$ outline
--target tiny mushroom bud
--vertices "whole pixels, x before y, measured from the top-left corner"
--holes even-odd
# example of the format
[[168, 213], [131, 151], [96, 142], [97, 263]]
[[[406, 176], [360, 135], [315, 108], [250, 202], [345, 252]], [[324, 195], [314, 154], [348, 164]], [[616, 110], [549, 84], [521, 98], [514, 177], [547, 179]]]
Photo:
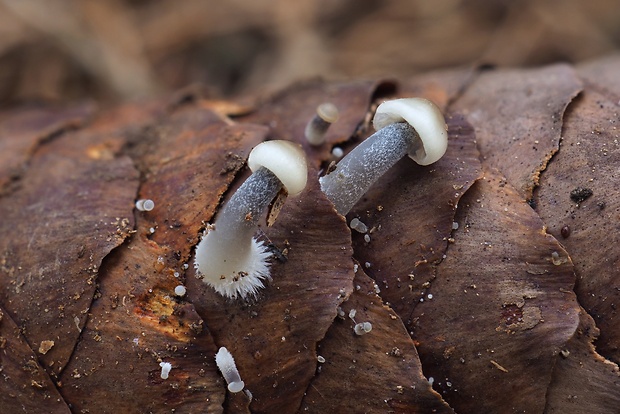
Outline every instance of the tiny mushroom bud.
[[428, 165], [437, 161], [443, 156], [447, 148], [447, 126], [440, 110], [434, 103], [422, 98], [407, 98], [383, 102], [377, 109], [373, 122], [376, 132], [359, 145], [339, 162], [334, 169], [320, 179], [321, 189], [334, 204], [339, 213], [346, 215], [373, 183], [399, 160], [408, 154], [419, 165]]
[[151, 211], [155, 207], [155, 203], [150, 199], [140, 199], [136, 201], [135, 206], [137, 210], [142, 211]]
[[359, 336], [364, 335], [368, 333], [372, 330], [372, 324], [369, 322], [361, 322], [363, 323], [358, 323], [354, 326], [354, 330], [355, 334]]
[[230, 352], [225, 347], [221, 347], [216, 354], [216, 365], [221, 372], [228, 385], [228, 390], [234, 394], [243, 390], [245, 386], [244, 382], [241, 379], [233, 358]]
[[183, 296], [186, 294], [186, 290], [185, 286], [181, 285], [177, 285], [179, 286], [176, 286], [174, 291], [176, 296]]
[[248, 164], [253, 173], [239, 188], [218, 214], [214, 223], [208, 230], [196, 248], [195, 266], [199, 277], [223, 296], [234, 299], [238, 297], [245, 298], [249, 295], [255, 296], [260, 288], [264, 287], [263, 280], [270, 278], [269, 265], [268, 261], [272, 255], [265, 244], [253, 237], [256, 231], [259, 218], [283, 187], [291, 195], [297, 195], [305, 188], [307, 177], [307, 167], [304, 154], [299, 146], [288, 141], [277, 140], [264, 142], [255, 147], [249, 155]]
[[169, 372], [171, 371], [172, 367], [171, 363], [167, 362], [162, 362], [159, 364], [161, 368], [161, 372], [160, 377], [163, 379], [168, 379]]
[[331, 103], [323, 103], [317, 107], [316, 114], [308, 123], [305, 129], [305, 137], [310, 144], [316, 146], [323, 144], [325, 140], [325, 135], [330, 125], [337, 121], [339, 116], [339, 112], [336, 106]]

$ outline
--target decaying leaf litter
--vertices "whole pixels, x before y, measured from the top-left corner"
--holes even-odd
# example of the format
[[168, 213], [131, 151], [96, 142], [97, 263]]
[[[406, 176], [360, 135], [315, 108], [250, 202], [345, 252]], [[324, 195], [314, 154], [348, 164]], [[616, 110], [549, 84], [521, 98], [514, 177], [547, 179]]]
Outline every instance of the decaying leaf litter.
[[[615, 226], [618, 191], [613, 185], [613, 165], [585, 155], [585, 164], [601, 175], [584, 174], [594, 184], [584, 183], [559, 161], [586, 146], [605, 160], [617, 157], [617, 102], [590, 88], [589, 67], [550, 66], [526, 74], [533, 83], [553, 72], [560, 85], [557, 103], [541, 109], [550, 129], [523, 129], [519, 119], [492, 99], [541, 101], [536, 86], [523, 95], [519, 85], [490, 94], [483, 82], [511, 85], [519, 71], [493, 71], [470, 75], [430, 77], [427, 87], [407, 79], [391, 93], [399, 95], [411, 85], [443, 98], [452, 137], [446, 163], [423, 169], [403, 160], [344, 219], [336, 214], [315, 184], [298, 201], [284, 207], [274, 227], [263, 230], [279, 249], [288, 248], [286, 260], [275, 261], [272, 281], [255, 302], [239, 304], [224, 301], [194, 279], [190, 251], [255, 144], [277, 134], [262, 111], [271, 104], [277, 120], [277, 98], [261, 104], [260, 115], [225, 119], [199, 99], [169, 108], [163, 104], [121, 108], [139, 121], [128, 128], [130, 116], [113, 122], [112, 112], [104, 112], [45, 138], [49, 132], [33, 132], [33, 147], [22, 156], [27, 167], [3, 173], [3, 222], [1, 281], [3, 316], [0, 326], [4, 336], [12, 334], [11, 320], [32, 351], [9, 355], [12, 367], [34, 366], [33, 375], [46, 371], [51, 381], [24, 384], [36, 390], [1, 396], [3, 407], [18, 407], [56, 393], [58, 413], [70, 407], [110, 412], [127, 401], [109, 401], [90, 396], [140, 388], [132, 404], [155, 411], [163, 407], [183, 412], [201, 407], [210, 412], [234, 411], [241, 406], [255, 412], [312, 408], [322, 388], [349, 375], [335, 364], [319, 369], [318, 354], [341, 355], [344, 346], [377, 363], [364, 372], [366, 382], [388, 385], [381, 376], [400, 360], [384, 353], [406, 351], [409, 382], [431, 377], [435, 392], [394, 383], [387, 397], [378, 403], [364, 389], [345, 384], [347, 397], [367, 403], [368, 411], [425, 412], [430, 406], [458, 412], [489, 409], [500, 412], [520, 408], [532, 412], [579, 409], [579, 404], [564, 405], [565, 398], [579, 393], [565, 377], [596, 378], [599, 383], [588, 385], [600, 397], [588, 400], [590, 412], [605, 412], [619, 397], [614, 310], [618, 266], [611, 246], [593, 266], [582, 260], [592, 248], [579, 237], [599, 238], [598, 245], [613, 246], [606, 231], [584, 231], [589, 214], [601, 215], [602, 225]], [[354, 135], [352, 145], [366, 135], [362, 127], [378, 84], [294, 86], [280, 96], [294, 97], [297, 87], [305, 96], [335, 89], [357, 97], [340, 109], [351, 116], [333, 143]], [[212, 355], [222, 343], [231, 349], [254, 400], [237, 405], [216, 369]], [[382, 315], [369, 333], [358, 337], [337, 310], [364, 306], [360, 316]], [[48, 221], [63, 216], [57, 230], [44, 232], [46, 245], [34, 250], [21, 250], [46, 224], [27, 214], [39, 205]], [[76, 218], [89, 217], [80, 246], [62, 240]], [[594, 195], [577, 206], [570, 204], [570, 190], [589, 185]], [[278, 132], [285, 139], [302, 140], [297, 128], [308, 120], [296, 120]], [[153, 212], [133, 212], [133, 200], [147, 196], [157, 203]], [[63, 180], [62, 168], [68, 162], [85, 170], [81, 180]], [[346, 226], [354, 216], [368, 223], [370, 241]], [[602, 357], [591, 344], [597, 334], [585, 312], [591, 313], [601, 331]], [[354, 275], [355, 263], [376, 281], [380, 297], [362, 274]], [[161, 360], [173, 364], [168, 380], [159, 378]], [[595, 67], [599, 74], [618, 70], [613, 60]], [[38, 316], [51, 313], [53, 322], [66, 331], [37, 322]], [[179, 283], [188, 285], [188, 297], [174, 297], [174, 287]], [[324, 168], [330, 152], [321, 149], [314, 166]], [[379, 340], [381, 335], [396, 335], [403, 348]], [[585, 126], [584, 118], [600, 112], [601, 124]], [[573, 221], [568, 239], [559, 234], [568, 217]], [[553, 214], [562, 202], [575, 217]], [[54, 283], [56, 295], [45, 295], [46, 283]], [[398, 196], [380, 188], [398, 184]], [[592, 295], [592, 286], [607, 286], [607, 291]], [[40, 263], [53, 264], [48, 272], [38, 273]], [[426, 196], [427, 202], [416, 201], [405, 211], [404, 203]], [[540, 187], [531, 184], [533, 173], [539, 174]], [[497, 108], [505, 123], [492, 121]], [[532, 405], [523, 405], [526, 394], [534, 398]], [[38, 305], [26, 310], [26, 298]], [[98, 233], [100, 242], [86, 245]], [[528, 162], [510, 162], [517, 155]], [[30, 248], [42, 245], [35, 237]], [[536, 108], [522, 102], [517, 108]], [[96, 220], [107, 213], [108, 221]]]

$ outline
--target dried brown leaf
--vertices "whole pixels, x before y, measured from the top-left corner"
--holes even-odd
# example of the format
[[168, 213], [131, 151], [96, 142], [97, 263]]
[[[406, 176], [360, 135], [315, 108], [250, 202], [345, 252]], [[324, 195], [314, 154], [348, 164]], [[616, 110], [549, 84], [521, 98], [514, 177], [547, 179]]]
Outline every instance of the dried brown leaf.
[[[581, 304], [594, 319], [601, 332], [597, 345], [599, 353], [620, 364], [620, 316], [616, 306], [620, 299], [620, 251], [618, 247], [620, 240], [620, 227], [617, 222], [620, 209], [620, 173], [618, 169], [620, 162], [619, 106], [596, 92], [586, 90], [573, 104], [567, 113], [560, 150], [553, 158], [542, 177], [540, 186], [536, 194], [537, 210], [551, 233], [564, 245], [573, 260], [578, 278], [575, 290]], [[581, 188], [582, 198], [576, 196], [575, 190]]]
[[6, 198], [0, 198], [0, 233], [4, 234], [0, 241], [0, 257], [2, 276], [0, 280], [0, 299], [11, 316], [24, 330], [24, 334], [33, 349], [39, 349], [41, 341], [54, 340], [55, 346], [39, 358], [49, 373], [58, 374], [65, 366], [78, 339], [95, 291], [98, 270], [104, 257], [113, 249], [121, 244], [133, 228], [132, 206], [138, 183], [138, 175], [129, 157], [96, 158], [92, 154], [92, 147], [101, 144], [101, 136], [95, 132], [86, 133], [76, 132], [66, 134], [41, 146], [31, 158], [30, 166], [19, 182], [20, 188]]
[[601, 357], [596, 351], [592, 343], [596, 339], [598, 332], [593, 320], [587, 313], [581, 311], [579, 326], [573, 337], [569, 340], [561, 350], [555, 366], [551, 384], [548, 390], [546, 414], [558, 413], [567, 414], [589, 413], [594, 414], [605, 414], [615, 412], [620, 406], [620, 372], [617, 365]]
[[485, 164], [502, 172], [513, 186], [518, 189], [524, 199], [530, 199], [541, 174], [549, 160], [558, 149], [562, 128], [562, 117], [565, 109], [582, 88], [581, 82], [572, 68], [567, 65], [560, 64], [541, 68], [525, 70], [518, 69], [483, 72], [454, 104], [453, 109], [462, 112], [470, 123], [474, 126], [478, 145]]
[[0, 353], [1, 371], [4, 378], [0, 394], [0, 402], [3, 412], [40, 412], [44, 406], [46, 412], [53, 414], [60, 413], [67, 414], [71, 412], [67, 405], [46, 372], [39, 364], [36, 356], [23, 336], [19, 328], [5, 311], [0, 306]]
[[94, 109], [90, 104], [64, 110], [54, 110], [42, 108], [38, 109], [18, 109], [4, 112], [0, 116], [0, 196], [8, 191], [7, 186], [11, 180], [16, 180], [22, 173], [39, 143], [65, 130], [73, 129], [82, 124], [87, 116], [91, 115]]
[[[341, 308], [345, 315], [337, 318], [317, 348], [317, 354], [325, 360], [320, 362], [317, 373], [306, 393], [299, 412], [316, 413], [335, 412], [454, 413], [431, 387], [423, 373], [416, 349], [401, 320], [382, 300], [376, 293], [374, 282], [359, 267], [354, 280], [355, 290]], [[354, 325], [369, 321], [373, 327], [369, 333], [359, 336], [354, 333]], [[355, 311], [354, 322], [349, 316], [351, 310]]]
[[[70, 362], [60, 378], [63, 385], [61, 392], [76, 411], [85, 410], [104, 413], [160, 411], [164, 408], [184, 413], [201, 412], [221, 412], [225, 394], [225, 384], [216, 368], [214, 356], [217, 350], [207, 328], [190, 303], [174, 295], [174, 289], [181, 281], [174, 275], [176, 262], [166, 260], [167, 250], [142, 237], [134, 237], [124, 249], [118, 249], [108, 257], [100, 272], [99, 293], [90, 310], [90, 317]], [[161, 361], [173, 364], [168, 379], [161, 379]]]
[[487, 171], [484, 178], [480, 180], [468, 191], [460, 202], [456, 220], [459, 225], [443, 262], [438, 266], [437, 276], [422, 303], [415, 308], [413, 316], [414, 326], [413, 334], [426, 374], [434, 378], [434, 386], [457, 412], [542, 412], [545, 406], [547, 386], [550, 382], [556, 355], [577, 329], [579, 308], [572, 289], [574, 284], [573, 267], [567, 253], [554, 238], [544, 232], [543, 223], [516, 191], [499, 176]]

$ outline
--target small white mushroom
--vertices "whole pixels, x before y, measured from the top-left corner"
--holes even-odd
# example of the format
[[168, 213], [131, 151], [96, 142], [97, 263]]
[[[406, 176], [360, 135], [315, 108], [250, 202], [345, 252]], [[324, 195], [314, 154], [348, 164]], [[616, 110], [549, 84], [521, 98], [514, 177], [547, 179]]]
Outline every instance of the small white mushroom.
[[177, 285], [179, 286], [176, 286], [174, 291], [176, 296], [184, 296], [186, 293], [186, 287], [182, 285]]
[[305, 130], [305, 137], [310, 144], [316, 146], [323, 144], [325, 141], [325, 134], [331, 125], [339, 119], [339, 112], [336, 106], [331, 103], [323, 103], [317, 107], [315, 116], [307, 123]]
[[137, 210], [142, 211], [150, 211], [154, 209], [155, 205], [154, 201], [150, 199], [140, 199], [136, 201], [135, 206]]
[[372, 330], [372, 324], [369, 322], [364, 322], [360, 323], [357, 323], [354, 327], [354, 331], [358, 336], [364, 335], [368, 333]]
[[367, 226], [361, 221], [357, 218], [353, 218], [350, 223], [350, 228], [355, 230], [361, 233], [366, 233], [368, 230]]
[[355, 322], [355, 319], [354, 319], [356, 315], [356, 309], [351, 309], [348, 316], [349, 316], [349, 318]]
[[245, 386], [244, 382], [241, 379], [234, 360], [230, 352], [225, 347], [221, 347], [218, 351], [215, 358], [217, 367], [221, 372], [228, 385], [228, 390], [234, 394], [243, 390]]
[[304, 189], [307, 181], [307, 167], [304, 153], [299, 146], [290, 142], [277, 140], [264, 142], [255, 147], [249, 155], [248, 164], [253, 173], [239, 188], [221, 210], [212, 226], [209, 227], [196, 249], [195, 265], [199, 277], [223, 296], [233, 299], [256, 295], [259, 289], [264, 288], [263, 281], [270, 278], [269, 260], [272, 254], [263, 243], [254, 238], [260, 217], [283, 187], [291, 195], [297, 195]]
[[169, 373], [171, 371], [172, 367], [171, 363], [167, 362], [162, 362], [158, 365], [161, 367], [161, 373], [160, 375], [162, 379], [168, 379]]
[[359, 145], [339, 162], [334, 169], [320, 179], [321, 189], [334, 204], [339, 213], [346, 215], [374, 182], [403, 157], [408, 154], [419, 165], [428, 165], [437, 161], [443, 156], [447, 148], [447, 128], [443, 115], [437, 106], [428, 100], [420, 98], [408, 98], [383, 102], [377, 109], [373, 122], [376, 132]]

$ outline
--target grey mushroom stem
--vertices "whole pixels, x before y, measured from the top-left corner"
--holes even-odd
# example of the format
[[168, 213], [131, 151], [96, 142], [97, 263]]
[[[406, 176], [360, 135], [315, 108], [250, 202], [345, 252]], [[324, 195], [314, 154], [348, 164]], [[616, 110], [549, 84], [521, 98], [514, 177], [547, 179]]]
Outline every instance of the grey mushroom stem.
[[413, 127], [405, 123], [396, 123], [387, 126], [376, 132], [360, 144], [339, 162], [333, 171], [320, 178], [321, 189], [333, 203], [340, 214], [346, 215], [374, 182], [401, 159], [409, 153], [414, 153], [422, 147], [422, 143]]

